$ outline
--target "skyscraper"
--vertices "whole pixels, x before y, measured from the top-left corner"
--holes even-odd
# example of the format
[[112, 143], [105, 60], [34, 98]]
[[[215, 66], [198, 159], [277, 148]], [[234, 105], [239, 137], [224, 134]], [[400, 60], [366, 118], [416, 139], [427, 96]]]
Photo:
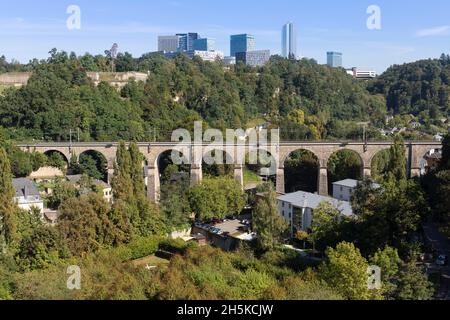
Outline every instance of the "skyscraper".
[[180, 37], [180, 44], [179, 51], [190, 51], [194, 50], [194, 41], [200, 38], [198, 34], [199, 33], [188, 33], [186, 34], [178, 34], [176, 35]]
[[159, 36], [158, 39], [158, 51], [173, 52], [175, 52], [179, 50], [180, 41], [180, 37], [178, 36]]
[[196, 40], [195, 40], [193, 44], [193, 50], [202, 51], [211, 51], [215, 50], [215, 40], [210, 38], [201, 38]]
[[295, 28], [294, 23], [290, 22], [283, 26], [282, 31], [282, 56], [286, 58], [295, 59], [297, 58], [297, 37]]
[[236, 57], [236, 53], [244, 52], [253, 51], [255, 46], [255, 40], [253, 35], [245, 34], [241, 34], [239, 35], [232, 35], [230, 38], [230, 56]]
[[327, 52], [327, 65], [330, 67], [335, 68], [339, 68], [343, 66], [342, 58], [343, 54], [339, 52]]
[[270, 51], [271, 50], [255, 50], [257, 51], [237, 52], [236, 55], [236, 62], [240, 61], [247, 65], [254, 67], [259, 67], [263, 66], [268, 62], [269, 62], [271, 56]]

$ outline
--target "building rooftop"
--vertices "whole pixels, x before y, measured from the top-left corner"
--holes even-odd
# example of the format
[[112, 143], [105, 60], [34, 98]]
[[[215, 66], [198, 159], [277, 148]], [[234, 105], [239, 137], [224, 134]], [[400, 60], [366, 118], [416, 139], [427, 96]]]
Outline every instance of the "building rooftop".
[[[334, 182], [333, 185], [341, 186], [346, 187], [352, 188], [356, 188], [360, 182], [360, 181], [352, 179], [345, 179], [345, 180]], [[375, 183], [373, 183], [373, 187], [377, 189], [381, 187], [379, 184]]]
[[38, 190], [30, 179], [24, 178], [16, 178], [18, 179], [13, 179], [13, 186], [15, 189], [16, 193], [16, 197], [26, 197], [24, 198], [31, 196], [40, 196], [40, 194]]
[[31, 179], [52, 179], [60, 177], [64, 177], [64, 173], [59, 169], [54, 167], [42, 167], [36, 171], [32, 172], [29, 177]]
[[359, 181], [352, 179], [345, 179], [345, 180], [334, 182], [333, 185], [343, 186], [345, 187], [356, 188], [358, 185]]
[[80, 174], [76, 175], [68, 175], [66, 176], [67, 180], [73, 184], [78, 184], [80, 181], [82, 177], [82, 175]]
[[278, 200], [292, 204], [294, 207], [316, 209], [321, 203], [325, 202], [329, 203], [341, 211], [343, 215], [348, 216], [353, 216], [353, 211], [349, 202], [336, 200], [336, 199], [328, 197], [310, 193], [301, 191], [297, 192], [288, 194], [278, 197]]

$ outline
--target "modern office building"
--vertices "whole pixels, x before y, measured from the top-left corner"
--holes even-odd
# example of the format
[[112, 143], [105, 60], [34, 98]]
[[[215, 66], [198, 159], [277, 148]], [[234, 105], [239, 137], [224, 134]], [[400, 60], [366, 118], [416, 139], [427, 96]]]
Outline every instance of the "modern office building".
[[232, 35], [230, 38], [230, 56], [236, 57], [236, 53], [240, 53], [244, 52], [253, 51], [255, 47], [255, 40], [253, 35], [245, 34], [241, 34], [239, 35]]
[[282, 56], [286, 58], [292, 59], [296, 59], [297, 57], [297, 37], [295, 28], [294, 23], [290, 22], [283, 26], [282, 31]]
[[250, 66], [257, 67], [263, 66], [268, 62], [269, 62], [271, 54], [270, 55], [270, 50], [255, 50], [257, 51], [237, 52], [236, 55], [236, 62], [240, 61]]
[[178, 34], [176, 35], [180, 37], [179, 51], [190, 51], [194, 50], [194, 41], [200, 38], [199, 34], [197, 33], [187, 33], [185, 34]]
[[214, 51], [215, 49], [215, 40], [210, 38], [202, 38], [194, 40], [193, 45], [193, 50], [198, 51]]
[[212, 62], [218, 60], [223, 60], [224, 56], [223, 52], [211, 50], [212, 51], [198, 50], [192, 50], [194, 51], [190, 51], [186, 52], [187, 56], [192, 59], [194, 57], [198, 57], [202, 59], [204, 61], [210, 61]]
[[158, 51], [163, 52], [175, 52], [179, 50], [180, 42], [180, 36], [159, 36], [158, 39]]
[[335, 68], [339, 68], [343, 67], [343, 63], [342, 60], [343, 54], [339, 52], [327, 52], [327, 65], [330, 67]]
[[354, 68], [346, 70], [347, 74], [352, 76], [354, 79], [361, 80], [368, 80], [373, 79], [377, 77], [377, 73], [374, 69], [368, 68], [358, 68], [354, 67]]
[[226, 66], [235, 65], [236, 63], [236, 57], [227, 56], [225, 57], [224, 57], [223, 61]]

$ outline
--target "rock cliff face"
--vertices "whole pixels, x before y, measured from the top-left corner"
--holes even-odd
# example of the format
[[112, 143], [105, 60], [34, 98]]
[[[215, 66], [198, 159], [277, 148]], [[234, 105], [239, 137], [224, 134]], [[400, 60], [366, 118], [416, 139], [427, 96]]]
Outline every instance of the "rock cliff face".
[[[102, 81], [104, 81], [115, 87], [122, 88], [127, 82], [131, 80], [140, 81], [146, 81], [149, 75], [145, 73], [133, 72], [121, 72], [117, 73], [103, 72], [87, 72], [87, 76], [97, 85]], [[16, 73], [8, 73], [0, 74], [0, 85], [6, 86], [10, 86], [19, 87], [26, 85], [28, 81], [32, 74], [31, 72], [18, 72]]]

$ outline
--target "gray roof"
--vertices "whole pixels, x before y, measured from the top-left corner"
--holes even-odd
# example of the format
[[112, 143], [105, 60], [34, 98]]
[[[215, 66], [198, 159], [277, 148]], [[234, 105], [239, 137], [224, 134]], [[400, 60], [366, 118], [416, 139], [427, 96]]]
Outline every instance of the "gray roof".
[[82, 177], [82, 175], [80, 174], [76, 175], [67, 175], [66, 177], [68, 181], [74, 184], [78, 184]]
[[343, 186], [345, 187], [356, 188], [358, 185], [359, 181], [351, 179], [345, 179], [347, 180], [338, 181], [333, 183], [333, 185]]
[[30, 179], [24, 178], [16, 178], [18, 179], [13, 179], [13, 186], [15, 189], [16, 193], [16, 197], [41, 196], [38, 190]]
[[329, 203], [341, 211], [343, 215], [348, 216], [353, 216], [353, 211], [349, 202], [337, 200], [333, 198], [328, 197], [310, 193], [301, 191], [297, 192], [288, 194], [278, 197], [278, 200], [292, 204], [294, 207], [316, 209], [321, 203], [325, 202]]
[[[339, 182], [334, 182], [333, 185], [342, 186], [352, 188], [356, 188], [360, 182], [360, 181], [352, 179], [345, 179], [347, 180], [337, 181]], [[377, 189], [381, 187], [379, 184], [375, 183], [372, 184], [373, 188]]]

